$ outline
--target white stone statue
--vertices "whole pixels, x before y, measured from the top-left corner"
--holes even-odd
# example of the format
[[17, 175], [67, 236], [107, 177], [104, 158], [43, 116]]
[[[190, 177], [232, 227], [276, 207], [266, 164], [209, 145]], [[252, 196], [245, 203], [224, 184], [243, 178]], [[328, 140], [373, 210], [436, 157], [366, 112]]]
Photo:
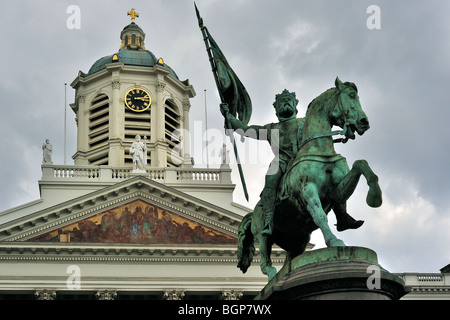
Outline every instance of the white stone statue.
[[133, 165], [133, 172], [146, 172], [145, 168], [147, 161], [147, 149], [145, 141], [143, 142], [140, 141], [141, 139], [140, 135], [136, 135], [135, 140], [132, 144], [130, 148], [130, 154], [132, 155]]
[[52, 164], [52, 146], [49, 141], [49, 139], [46, 139], [45, 143], [42, 145], [43, 155], [43, 159], [42, 163], [45, 164]]
[[221, 164], [224, 165], [228, 165], [230, 163], [229, 150], [227, 150], [226, 145], [225, 143], [224, 143], [220, 152], [219, 156], [220, 156], [222, 160]]

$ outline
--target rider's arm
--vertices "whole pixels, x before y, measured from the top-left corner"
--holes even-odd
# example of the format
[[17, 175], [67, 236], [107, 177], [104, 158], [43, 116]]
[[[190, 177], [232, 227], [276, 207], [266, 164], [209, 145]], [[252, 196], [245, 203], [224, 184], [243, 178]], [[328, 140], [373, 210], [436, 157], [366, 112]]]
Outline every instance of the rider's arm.
[[255, 125], [251, 125], [249, 126], [244, 123], [229, 112], [228, 105], [226, 104], [221, 104], [220, 109], [225, 118], [230, 124], [233, 130], [236, 130], [237, 133], [243, 136], [248, 137], [259, 139], [261, 135], [262, 130], [266, 130], [266, 126]]

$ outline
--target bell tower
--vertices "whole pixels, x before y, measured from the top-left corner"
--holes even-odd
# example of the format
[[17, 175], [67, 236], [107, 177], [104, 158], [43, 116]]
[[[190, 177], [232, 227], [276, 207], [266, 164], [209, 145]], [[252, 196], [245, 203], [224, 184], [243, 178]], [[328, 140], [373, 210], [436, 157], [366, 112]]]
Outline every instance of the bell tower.
[[146, 34], [134, 21], [140, 15], [132, 8], [128, 13], [131, 18], [131, 23], [124, 27], [120, 35], [121, 43], [117, 52], [99, 59], [93, 64], [87, 73], [80, 71], [71, 85], [76, 91], [75, 100], [70, 106], [76, 115], [77, 127], [77, 150], [73, 157], [76, 165], [132, 166], [132, 157], [128, 150], [138, 134], [147, 147], [147, 167], [192, 167], [189, 138], [189, 121], [190, 99], [195, 96], [194, 88], [189, 84], [189, 80], [181, 81], [173, 69], [168, 66], [162, 58], [158, 58], [145, 47]]

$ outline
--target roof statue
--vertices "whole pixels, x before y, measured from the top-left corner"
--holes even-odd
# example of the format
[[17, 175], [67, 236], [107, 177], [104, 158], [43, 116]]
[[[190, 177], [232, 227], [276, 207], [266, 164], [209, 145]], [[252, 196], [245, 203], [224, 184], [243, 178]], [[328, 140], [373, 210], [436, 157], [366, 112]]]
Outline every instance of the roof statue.
[[221, 158], [222, 159], [221, 162], [222, 165], [228, 165], [230, 162], [229, 154], [229, 150], [227, 150], [226, 145], [224, 142], [222, 148], [220, 151], [219, 155]]
[[140, 135], [136, 135], [135, 140], [132, 144], [129, 151], [132, 156], [133, 164], [133, 173], [145, 173], [146, 171], [147, 159], [147, 152], [146, 137], [144, 137], [144, 142], [141, 142], [141, 138]]
[[45, 164], [52, 164], [52, 156], [53, 148], [51, 144], [50, 143], [49, 139], [46, 139], [45, 143], [42, 145], [43, 155], [43, 159], [42, 163]]
[[[354, 162], [351, 169], [342, 155], [336, 153], [334, 143], [355, 139], [355, 132], [362, 136], [369, 128], [369, 120], [361, 106], [356, 85], [350, 82], [342, 82], [337, 76], [333, 87], [323, 92], [310, 103], [304, 118], [297, 117], [297, 108], [298, 100], [295, 93], [285, 90], [275, 96], [274, 109], [279, 122], [262, 125], [248, 125], [252, 108], [250, 100], [242, 84], [236, 80], [235, 74], [230, 71], [229, 65], [221, 64], [225, 59], [217, 44], [206, 29], [196, 7], [200, 27], [202, 30], [219, 92], [222, 98], [221, 111], [228, 127], [245, 136], [269, 142], [275, 155], [265, 176], [265, 185], [259, 201], [253, 211], [244, 217], [239, 227], [238, 258], [238, 267], [245, 273], [251, 264], [255, 250], [255, 244], [258, 243], [261, 256], [260, 269], [271, 280], [276, 274], [277, 270], [271, 265], [271, 248], [275, 243], [287, 252], [286, 263], [303, 253], [309, 243], [311, 234], [314, 230], [321, 229], [327, 247], [345, 246], [344, 242], [335, 235], [328, 223], [327, 214], [332, 210], [337, 218], [337, 231], [360, 228], [364, 221], [356, 220], [347, 213], [346, 203], [355, 190], [361, 175], [365, 177], [369, 186], [366, 202], [370, 207], [379, 207], [382, 203], [382, 193], [378, 183], [378, 178], [365, 160], [358, 160]], [[333, 126], [341, 127], [341, 130], [331, 131]], [[339, 139], [332, 138], [341, 135]]]

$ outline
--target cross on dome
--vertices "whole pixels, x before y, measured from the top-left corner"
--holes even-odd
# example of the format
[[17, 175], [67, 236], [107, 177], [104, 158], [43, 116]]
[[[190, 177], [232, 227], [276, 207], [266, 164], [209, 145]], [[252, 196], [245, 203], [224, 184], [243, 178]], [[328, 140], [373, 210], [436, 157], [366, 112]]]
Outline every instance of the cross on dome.
[[135, 23], [135, 18], [138, 17], [139, 17], [139, 13], [136, 12], [134, 8], [132, 8], [131, 11], [126, 12], [128, 13], [126, 14], [131, 16], [132, 23]]

